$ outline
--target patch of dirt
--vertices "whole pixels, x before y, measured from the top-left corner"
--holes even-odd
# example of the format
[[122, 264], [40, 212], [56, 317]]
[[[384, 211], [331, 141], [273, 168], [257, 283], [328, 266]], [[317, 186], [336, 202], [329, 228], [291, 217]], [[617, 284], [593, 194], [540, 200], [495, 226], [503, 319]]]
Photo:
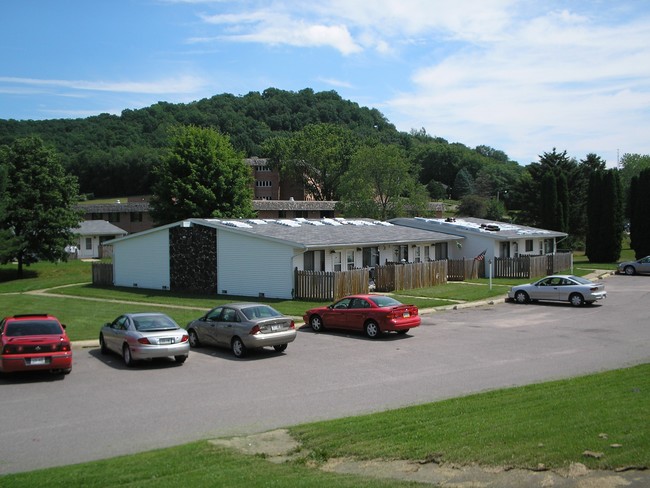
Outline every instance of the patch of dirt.
[[[503, 467], [463, 466], [448, 463], [439, 463], [435, 457], [421, 461], [389, 460], [357, 460], [349, 458], [332, 458], [318, 468], [324, 471], [345, 474], [354, 474], [371, 478], [394, 479], [409, 481], [414, 481], [453, 488], [519, 488], [523, 487], [556, 488], [646, 488], [650, 486], [650, 472], [646, 470], [630, 469], [618, 472], [589, 470], [586, 466], [580, 463], [573, 463], [569, 469], [552, 471], [540, 466], [536, 470], [511, 469]], [[250, 436], [211, 440], [211, 444], [233, 449], [245, 454], [264, 456], [269, 462], [280, 463], [305, 458], [310, 453], [301, 449], [301, 445], [289, 433], [287, 429], [280, 429]]]

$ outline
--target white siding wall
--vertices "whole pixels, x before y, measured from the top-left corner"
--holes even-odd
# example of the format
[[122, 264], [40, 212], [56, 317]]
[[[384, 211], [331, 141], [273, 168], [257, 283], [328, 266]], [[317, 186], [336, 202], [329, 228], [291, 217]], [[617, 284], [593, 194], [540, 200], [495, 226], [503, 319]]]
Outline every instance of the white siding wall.
[[139, 237], [134, 237], [114, 244], [113, 262], [114, 266], [114, 285], [119, 286], [155, 289], [169, 289], [170, 283], [169, 244], [169, 233], [167, 228], [157, 232], [149, 233]]
[[239, 295], [251, 297], [258, 297], [262, 292], [266, 298], [291, 298], [293, 284], [294, 250], [290, 246], [262, 239], [258, 239], [219, 229], [217, 233], [217, 292], [232, 295]]

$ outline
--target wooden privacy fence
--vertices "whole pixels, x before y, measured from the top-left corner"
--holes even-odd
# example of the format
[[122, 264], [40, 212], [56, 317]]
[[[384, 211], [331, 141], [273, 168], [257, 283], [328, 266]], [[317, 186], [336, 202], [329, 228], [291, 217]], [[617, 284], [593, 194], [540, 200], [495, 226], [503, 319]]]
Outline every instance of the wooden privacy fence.
[[470, 259], [460, 259], [458, 260], [447, 260], [448, 265], [447, 274], [447, 279], [450, 281], [463, 281], [467, 279], [476, 279], [479, 277], [483, 277], [485, 272], [485, 264], [484, 260]]
[[295, 279], [294, 298], [299, 299], [322, 300], [335, 300], [344, 296], [352, 294], [364, 294], [369, 292], [369, 269], [367, 268], [336, 272], [303, 271], [295, 268]]
[[560, 253], [538, 256], [521, 256], [514, 258], [495, 258], [494, 263], [493, 278], [523, 278], [528, 279], [556, 273], [571, 268], [571, 252]]
[[435, 261], [415, 263], [393, 264], [389, 264], [385, 266], [379, 266], [375, 268], [375, 290], [385, 292], [400, 290], [429, 287], [447, 283], [447, 260]]
[[93, 285], [106, 286], [113, 286], [113, 267], [112, 263], [106, 263], [92, 262], [92, 281]]

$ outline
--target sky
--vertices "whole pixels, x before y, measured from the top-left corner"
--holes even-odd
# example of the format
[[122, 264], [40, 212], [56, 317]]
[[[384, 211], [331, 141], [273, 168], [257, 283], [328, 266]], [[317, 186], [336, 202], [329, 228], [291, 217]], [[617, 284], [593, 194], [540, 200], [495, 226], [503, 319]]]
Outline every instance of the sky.
[[512, 159], [525, 166], [555, 148], [579, 160], [594, 152], [614, 168], [625, 153], [650, 155], [650, 0], [324, 0], [311, 2], [288, 0], [1, 0], [0, 7], [0, 119], [28, 119], [83, 118], [102, 113], [119, 114], [125, 109], [140, 109], [160, 101], [186, 103], [224, 93], [240, 96], [265, 89], [335, 91], [344, 99], [378, 110], [400, 131], [425, 130], [427, 134], [471, 147], [486, 145], [505, 152]]

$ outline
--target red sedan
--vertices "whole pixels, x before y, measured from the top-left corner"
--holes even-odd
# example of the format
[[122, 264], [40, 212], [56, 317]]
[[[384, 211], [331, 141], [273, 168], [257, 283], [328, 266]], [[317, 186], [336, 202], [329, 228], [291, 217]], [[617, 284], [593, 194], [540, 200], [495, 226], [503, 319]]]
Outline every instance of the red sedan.
[[31, 314], [29, 315], [16, 315], [4, 318], [0, 324], [0, 372], [10, 372], [43, 370], [66, 374], [70, 373], [72, 366], [72, 357], [71, 344], [64, 327], [55, 316], [44, 314]]
[[419, 326], [421, 322], [417, 306], [411, 305], [405, 305], [391, 297], [380, 295], [351, 295], [343, 298], [329, 306], [316, 308], [306, 311], [303, 317], [305, 322], [309, 324], [314, 331], [319, 332], [326, 328], [364, 331], [368, 337], [375, 338], [384, 332], [394, 331], [403, 334], [412, 328]]

